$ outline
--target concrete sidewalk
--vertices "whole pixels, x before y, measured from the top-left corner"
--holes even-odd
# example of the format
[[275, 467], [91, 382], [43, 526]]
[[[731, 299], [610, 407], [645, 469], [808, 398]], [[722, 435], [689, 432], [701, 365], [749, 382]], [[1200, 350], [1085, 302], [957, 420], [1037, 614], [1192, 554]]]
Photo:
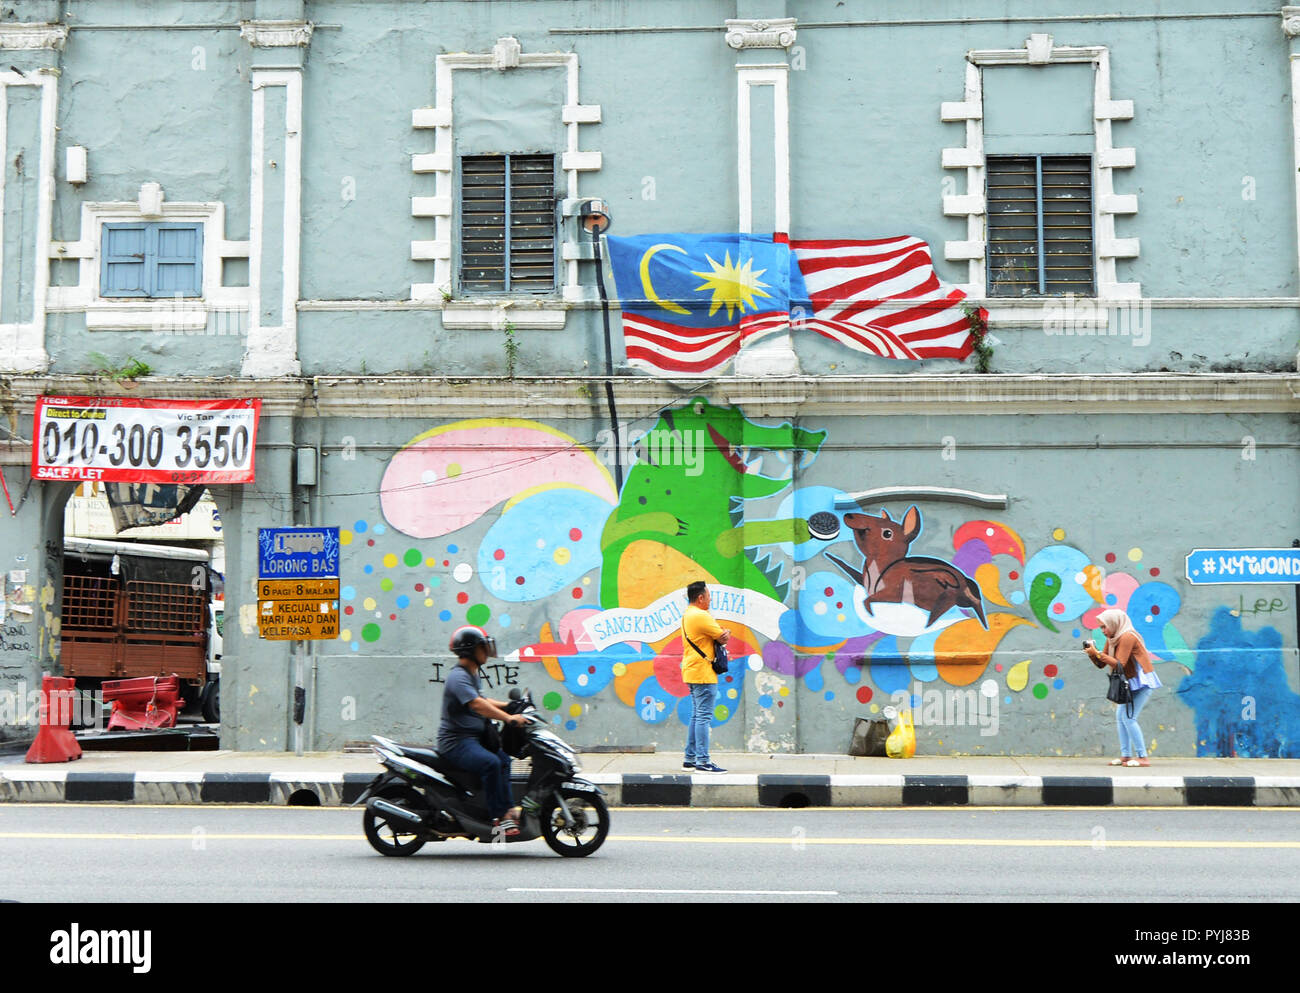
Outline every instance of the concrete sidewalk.
[[[1209, 805], [1300, 807], [1300, 759], [1153, 758], [1150, 768], [1115, 768], [1104, 758], [1016, 756], [920, 756], [905, 760], [848, 757], [843, 755], [718, 753], [714, 757], [727, 774], [695, 774], [681, 768], [680, 753], [580, 753], [581, 776], [603, 787], [612, 805], [727, 806], [1071, 805], [1160, 806]], [[135, 752], [89, 752], [72, 764], [26, 765], [21, 755], [0, 756], [0, 801], [36, 802], [234, 803], [348, 805], [382, 768], [372, 754], [231, 752]], [[516, 773], [526, 769], [526, 763], [516, 763]]]

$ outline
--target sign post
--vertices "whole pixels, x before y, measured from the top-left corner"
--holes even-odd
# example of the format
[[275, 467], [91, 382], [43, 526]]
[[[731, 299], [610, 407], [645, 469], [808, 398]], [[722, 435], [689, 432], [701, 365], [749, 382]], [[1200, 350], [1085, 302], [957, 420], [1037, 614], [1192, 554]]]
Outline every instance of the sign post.
[[302, 726], [306, 708], [306, 694], [303, 684], [303, 643], [308, 640], [332, 640], [339, 636], [339, 531], [337, 527], [259, 528], [259, 556], [257, 613], [260, 638], [295, 642], [295, 673], [292, 687], [295, 752], [302, 755]]

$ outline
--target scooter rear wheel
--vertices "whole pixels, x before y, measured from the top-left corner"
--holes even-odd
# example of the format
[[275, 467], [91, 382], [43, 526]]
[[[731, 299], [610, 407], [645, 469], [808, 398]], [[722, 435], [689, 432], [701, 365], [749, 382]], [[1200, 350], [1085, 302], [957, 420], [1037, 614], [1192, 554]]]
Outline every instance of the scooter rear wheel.
[[[413, 855], [425, 845], [427, 838], [413, 829], [411, 824], [401, 821], [391, 822], [381, 814], [377, 814], [367, 808], [363, 816], [363, 827], [367, 840], [373, 849], [385, 856], [396, 857]], [[408, 809], [421, 810], [424, 805], [420, 796], [415, 790], [405, 787], [398, 786], [386, 788], [376, 795], [392, 803], [402, 805]]]
[[572, 817], [572, 822], [567, 822], [562, 809], [552, 796], [539, 813], [543, 836], [548, 846], [557, 853], [566, 857], [584, 857], [593, 853], [602, 845], [608, 833], [610, 822], [608, 809], [601, 795], [573, 790], [562, 790], [562, 795]]

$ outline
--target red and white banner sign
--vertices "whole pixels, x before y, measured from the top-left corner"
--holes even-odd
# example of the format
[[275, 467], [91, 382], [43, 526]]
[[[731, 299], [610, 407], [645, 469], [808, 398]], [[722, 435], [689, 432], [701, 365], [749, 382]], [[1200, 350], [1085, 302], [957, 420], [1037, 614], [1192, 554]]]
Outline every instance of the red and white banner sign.
[[36, 404], [33, 439], [32, 476], [37, 479], [209, 484], [254, 482], [254, 452], [260, 408], [260, 399], [206, 400], [157, 400], [126, 398], [41, 396]]

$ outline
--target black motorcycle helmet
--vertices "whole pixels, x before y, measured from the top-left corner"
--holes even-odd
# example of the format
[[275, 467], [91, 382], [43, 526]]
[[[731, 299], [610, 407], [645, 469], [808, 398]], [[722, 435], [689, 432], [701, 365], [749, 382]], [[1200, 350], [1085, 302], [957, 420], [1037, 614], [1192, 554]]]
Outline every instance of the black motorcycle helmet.
[[494, 639], [489, 636], [481, 629], [475, 626], [464, 626], [459, 628], [453, 633], [449, 647], [452, 653], [460, 658], [468, 658], [473, 659], [479, 646], [486, 646], [488, 658], [497, 656], [497, 647]]

